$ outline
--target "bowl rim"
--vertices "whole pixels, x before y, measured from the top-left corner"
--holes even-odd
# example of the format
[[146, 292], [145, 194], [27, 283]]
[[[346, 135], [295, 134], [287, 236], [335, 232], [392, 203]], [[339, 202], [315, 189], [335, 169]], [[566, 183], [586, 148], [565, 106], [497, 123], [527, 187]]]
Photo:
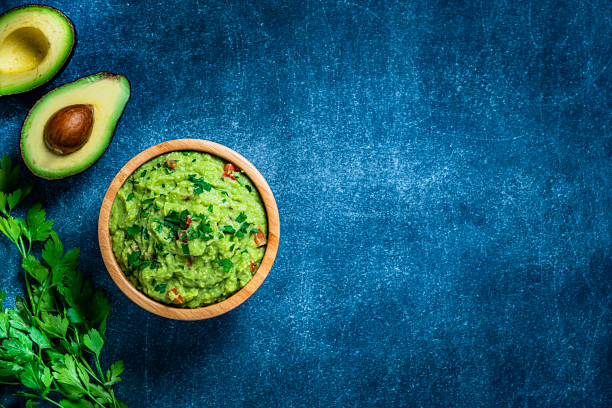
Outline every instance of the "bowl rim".
[[[136, 155], [123, 166], [112, 180], [103, 198], [98, 221], [98, 241], [103, 260], [112, 279], [122, 292], [131, 300], [143, 309], [160, 316], [177, 320], [199, 320], [215, 317], [234, 309], [248, 299], [261, 285], [267, 276], [274, 262], [278, 250], [280, 235], [280, 224], [278, 208], [273, 194], [267, 182], [258, 170], [244, 157], [228, 147], [208, 140], [196, 139], [176, 139], [163, 142], [148, 148]], [[268, 237], [266, 250], [259, 267], [249, 282], [240, 290], [221, 302], [206, 306], [195, 308], [178, 308], [166, 305], [151, 299], [134, 287], [124, 274], [119, 266], [112, 250], [109, 222], [113, 202], [119, 190], [130, 176], [143, 164], [160, 155], [176, 151], [196, 151], [208, 153], [236, 165], [245, 172], [258, 191], [263, 202], [268, 221]]]

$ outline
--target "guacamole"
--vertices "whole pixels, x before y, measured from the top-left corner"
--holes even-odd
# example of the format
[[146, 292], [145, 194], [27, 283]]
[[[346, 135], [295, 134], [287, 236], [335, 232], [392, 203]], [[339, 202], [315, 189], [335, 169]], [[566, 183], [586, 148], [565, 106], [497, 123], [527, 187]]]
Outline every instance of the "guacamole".
[[132, 174], [117, 193], [110, 216], [110, 230], [113, 252], [122, 270], [135, 287], [154, 300], [174, 306], [192, 308], [216, 303], [232, 295], [250, 281], [264, 255], [268, 227], [265, 210], [258, 192], [247, 176], [235, 166], [209, 154], [199, 152], [183, 151], [161, 155], [144, 164]]

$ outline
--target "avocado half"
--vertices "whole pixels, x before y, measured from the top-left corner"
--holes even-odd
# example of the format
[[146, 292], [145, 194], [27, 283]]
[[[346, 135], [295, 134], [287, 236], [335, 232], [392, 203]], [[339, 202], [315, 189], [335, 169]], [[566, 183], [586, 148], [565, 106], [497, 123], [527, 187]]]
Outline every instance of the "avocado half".
[[[21, 134], [21, 153], [26, 165], [34, 175], [47, 179], [61, 179], [82, 172], [94, 164], [106, 150], [112, 139], [116, 125], [130, 97], [130, 84], [125, 76], [108, 73], [98, 73], [64, 85], [51, 91], [42, 97], [33, 107], [24, 121]], [[86, 141], [75, 150], [61, 155], [50, 147], [45, 139], [49, 126], [61, 111], [66, 113], [66, 109], [75, 106], [87, 106], [93, 114]], [[68, 119], [66, 127], [73, 125]]]
[[29, 5], [12, 9], [0, 16], [0, 96], [25, 92], [44, 84], [53, 78], [65, 64], [71, 55], [75, 40], [75, 31], [72, 23], [63, 13], [51, 7], [39, 5]]

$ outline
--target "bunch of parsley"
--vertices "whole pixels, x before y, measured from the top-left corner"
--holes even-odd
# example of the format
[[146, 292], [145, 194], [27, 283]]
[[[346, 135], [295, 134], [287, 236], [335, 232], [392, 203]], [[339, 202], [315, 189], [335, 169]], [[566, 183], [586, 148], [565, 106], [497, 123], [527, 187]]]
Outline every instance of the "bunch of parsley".
[[[111, 305], [102, 290], [96, 287], [77, 270], [79, 262], [79, 251], [77, 247], [66, 252], [57, 234], [52, 230], [53, 220], [47, 220], [45, 212], [39, 203], [35, 204], [28, 210], [24, 219], [14, 217], [11, 212], [31, 191], [32, 185], [19, 186], [19, 168], [13, 165], [9, 157], [3, 156], [0, 162], [0, 232], [15, 244], [21, 256], [27, 297], [17, 296], [14, 308], [4, 309], [3, 304], [7, 292], [0, 291], [0, 384], [18, 387], [16, 394], [27, 398], [26, 407], [33, 407], [43, 401], [62, 408], [127, 407], [116, 399], [112, 386], [121, 380], [120, 375], [123, 370], [123, 361], [117, 361], [104, 372], [99, 358], [105, 339], [106, 320], [111, 310]], [[34, 253], [36, 242], [42, 246], [39, 258]]]

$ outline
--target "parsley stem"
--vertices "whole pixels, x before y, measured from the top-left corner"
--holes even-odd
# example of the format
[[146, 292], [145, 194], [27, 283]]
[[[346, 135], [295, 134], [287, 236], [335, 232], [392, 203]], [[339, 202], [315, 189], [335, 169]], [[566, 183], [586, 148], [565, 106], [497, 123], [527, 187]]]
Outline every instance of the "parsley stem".
[[96, 380], [102, 384], [85, 358], [81, 355], [79, 358], [81, 362], [84, 366], [85, 370]]
[[[83, 356], [80, 356], [80, 360], [83, 365], [85, 366], [85, 370], [99, 383], [106, 388], [105, 384], [97, 375], [87, 361]], [[98, 364], [99, 367], [99, 362], [98, 358], [94, 355], [95, 359], [98, 360], [97, 364]], [[104, 379], [104, 377], [102, 373], [101, 376], [101, 378]], [[101, 374], [101, 368], [99, 368]]]
[[25, 284], [28, 294], [28, 296], [32, 310], [32, 312], [33, 316], [37, 316], [37, 312], [35, 308], [34, 299], [33, 295], [32, 294], [31, 287], [28, 276], [28, 272], [24, 269], [24, 276]]
[[39, 295], [37, 300], [36, 309], [34, 310], [33, 308], [33, 316], [38, 317], [38, 311], [40, 307], [40, 303], [42, 298], [42, 294], [43, 292], [44, 294], [47, 289], [48, 283], [49, 282], [51, 278], [51, 274], [49, 274], [43, 283], [42, 287], [41, 288], [41, 295]]
[[56, 406], [63, 408], [63, 406], [51, 399], [45, 396], [45, 397], [41, 398], [48, 402]]
[[[100, 376], [104, 381], [104, 374], [99, 360], [99, 356], [96, 354], [94, 354], [94, 360], [100, 374]], [[112, 389], [103, 382], [101, 382], [102, 385], [107, 392], [112, 396], [113, 400], [113, 406], [117, 406], [116, 398], [115, 397], [113, 391], [112, 393]]]
[[101, 378], [103, 379], [104, 378], [104, 374], [102, 369], [101, 366], [98, 355], [96, 354], [94, 354], [94, 361], [96, 365]]
[[[115, 396], [111, 389], [107, 386], [105, 382], [103, 382], [104, 376], [98, 356], [94, 354], [94, 360], [98, 370], [100, 374], [100, 378], [95, 374], [93, 369], [84, 357], [80, 355], [79, 359], [84, 366], [85, 370], [105, 389], [112, 398], [113, 407], [117, 407], [117, 401]], [[104, 407], [104, 405], [102, 405], [90, 394], [91, 399], [95, 402], [99, 404]]]
[[17, 395], [26, 397], [30, 398], [34, 398], [47, 401], [48, 402], [58, 407], [63, 408], [63, 406], [46, 396], [35, 394], [23, 392], [21, 392], [15, 395]]

